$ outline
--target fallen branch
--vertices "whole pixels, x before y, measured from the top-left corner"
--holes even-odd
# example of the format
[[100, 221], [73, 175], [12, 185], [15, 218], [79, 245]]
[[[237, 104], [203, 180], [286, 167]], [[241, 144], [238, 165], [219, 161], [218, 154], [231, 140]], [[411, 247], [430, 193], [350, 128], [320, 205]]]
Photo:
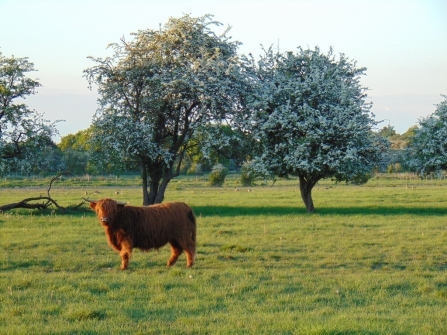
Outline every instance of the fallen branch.
[[[56, 204], [56, 202], [52, 199], [48, 197], [31, 197], [33, 198], [28, 198], [16, 203], [9, 204], [1, 206], [0, 207], [0, 211], [2, 212], [13, 209], [17, 208], [38, 209], [44, 209], [48, 207], [52, 204]], [[46, 200], [46, 202], [40, 203], [28, 203], [31, 201], [40, 201], [42, 200]]]
[[[64, 211], [68, 209], [59, 205], [56, 200], [52, 199], [50, 195], [50, 191], [52, 187], [53, 182], [57, 179], [64, 175], [68, 175], [70, 172], [62, 172], [53, 177], [50, 182], [49, 187], [47, 191], [47, 196], [43, 196], [27, 198], [15, 203], [8, 204], [0, 206], [0, 212], [4, 212], [10, 210], [19, 208], [30, 209], [35, 209], [42, 210], [47, 208], [53, 204], [56, 208]], [[75, 206], [70, 209], [76, 209], [86, 203], [83, 201]], [[31, 203], [34, 201], [40, 201], [37, 203]]]

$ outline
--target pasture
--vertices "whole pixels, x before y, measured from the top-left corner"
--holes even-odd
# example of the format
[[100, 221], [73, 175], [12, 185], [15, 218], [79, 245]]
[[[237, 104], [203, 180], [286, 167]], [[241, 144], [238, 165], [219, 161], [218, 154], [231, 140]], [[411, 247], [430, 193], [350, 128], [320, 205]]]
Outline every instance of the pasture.
[[[185, 269], [185, 255], [170, 269], [165, 266], [170, 253], [169, 247], [147, 253], [135, 251], [129, 265], [129, 271], [119, 271], [120, 257], [107, 244], [103, 229], [88, 206], [76, 212], [18, 210], [0, 214], [0, 334], [362, 334], [447, 334], [447, 182], [411, 181], [412, 187], [406, 188], [407, 181], [372, 180], [364, 186], [336, 185], [327, 180], [314, 188], [313, 196], [317, 213], [308, 215], [300, 198], [296, 180], [280, 181], [272, 187], [259, 186], [234, 192], [236, 180], [229, 180], [223, 188], [210, 188], [196, 180], [185, 178], [170, 183], [165, 201], [184, 201], [194, 209], [198, 221], [196, 262], [193, 268]], [[99, 185], [97, 198], [110, 197], [136, 205], [142, 202], [139, 188], [106, 187]], [[1, 188], [0, 193], [1, 205], [44, 192], [46, 190]], [[77, 204], [84, 194], [81, 188], [56, 189], [50, 193], [62, 205]]]

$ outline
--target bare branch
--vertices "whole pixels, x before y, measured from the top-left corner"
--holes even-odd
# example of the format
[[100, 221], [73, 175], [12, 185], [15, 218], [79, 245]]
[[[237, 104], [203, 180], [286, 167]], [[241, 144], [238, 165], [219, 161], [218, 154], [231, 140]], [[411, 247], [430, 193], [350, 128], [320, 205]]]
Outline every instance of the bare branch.
[[[53, 205], [60, 210], [65, 211], [69, 208], [60, 206], [50, 195], [50, 191], [53, 183], [56, 179], [61, 177], [63, 175], [67, 175], [71, 174], [67, 171], [60, 173], [55, 176], [51, 179], [50, 184], [47, 191], [47, 196], [32, 197], [24, 199], [18, 202], [4, 205], [0, 206], [0, 212], [4, 212], [9, 210], [21, 208], [28, 209], [35, 209], [42, 210], [47, 208]], [[71, 209], [76, 209], [86, 203], [83, 201], [75, 206], [71, 207]], [[36, 201], [38, 203], [32, 203]]]

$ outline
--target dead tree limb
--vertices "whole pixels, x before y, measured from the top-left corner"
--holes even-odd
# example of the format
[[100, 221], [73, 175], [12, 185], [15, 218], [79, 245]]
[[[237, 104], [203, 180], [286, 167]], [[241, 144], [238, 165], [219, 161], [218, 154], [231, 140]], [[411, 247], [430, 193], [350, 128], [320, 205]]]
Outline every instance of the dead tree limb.
[[[0, 206], [0, 211], [3, 212], [13, 209], [17, 208], [36, 209], [43, 209], [47, 208], [52, 204], [57, 204], [54, 200], [48, 197], [43, 197], [39, 196], [41, 197], [37, 197], [27, 198], [20, 201], [20, 202], [8, 204], [6, 205]], [[32, 201], [42, 201], [44, 202], [34, 203], [29, 203]]]
[[[0, 212], [4, 212], [10, 210], [19, 208], [30, 209], [35, 209], [42, 210], [54, 205], [56, 208], [64, 211], [68, 209], [68, 208], [60, 206], [51, 196], [50, 193], [51, 188], [54, 181], [59, 178], [63, 175], [69, 175], [69, 172], [62, 172], [53, 177], [50, 182], [49, 186], [47, 190], [47, 196], [32, 197], [24, 199], [18, 202], [4, 205], [0, 205]], [[75, 206], [69, 209], [76, 209], [86, 203], [83, 201]], [[32, 203], [36, 201], [38, 203]]]

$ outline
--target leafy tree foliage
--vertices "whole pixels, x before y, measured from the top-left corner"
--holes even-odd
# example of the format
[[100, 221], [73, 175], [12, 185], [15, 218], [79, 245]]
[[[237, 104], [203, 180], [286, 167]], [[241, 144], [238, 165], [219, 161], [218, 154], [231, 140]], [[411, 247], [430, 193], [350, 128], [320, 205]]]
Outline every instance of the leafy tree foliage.
[[382, 160], [377, 166], [378, 171], [386, 171], [387, 169], [388, 173], [397, 172], [402, 172], [408, 170], [409, 166], [408, 161], [408, 155], [406, 154], [406, 150], [415, 134], [417, 127], [416, 125], [409, 128], [405, 133], [401, 134], [397, 133], [392, 126], [387, 126], [378, 131], [377, 134], [386, 138], [387, 138], [390, 143], [390, 150], [382, 155]]
[[443, 169], [447, 169], [447, 96], [443, 95], [444, 101], [438, 104], [434, 113], [426, 118], [420, 120], [419, 127], [415, 129], [414, 136], [410, 142], [408, 150], [409, 164], [411, 169], [422, 176], [430, 174], [439, 174]]
[[63, 136], [57, 146], [63, 151], [70, 149], [75, 150], [81, 150], [88, 151], [92, 148], [90, 140], [94, 131], [92, 126], [87, 129], [78, 131], [74, 134], [70, 134]]
[[68, 171], [72, 174], [76, 175], [89, 174], [96, 174], [98, 171], [94, 163], [94, 157], [97, 152], [90, 142], [94, 129], [92, 126], [87, 129], [81, 130], [74, 134], [69, 134], [61, 138], [58, 147], [62, 153], [62, 159], [64, 167], [64, 170]]
[[398, 135], [397, 134], [394, 128], [394, 127], [389, 125], [384, 127], [377, 132], [378, 135], [388, 138], [392, 136]]
[[250, 141], [251, 139], [238, 128], [233, 128], [228, 125], [216, 125], [212, 124], [197, 131], [189, 142], [189, 148], [186, 153], [186, 158], [192, 163], [200, 164], [204, 171], [210, 171], [213, 166], [220, 163], [228, 168], [231, 167], [232, 169], [241, 167], [248, 158], [250, 158], [253, 152], [253, 145]]
[[[170, 180], [179, 174], [181, 164], [194, 132], [205, 129], [211, 123], [219, 124], [226, 120], [231, 120], [241, 111], [243, 93], [247, 85], [240, 61], [236, 54], [239, 42], [233, 42], [226, 36], [227, 30], [219, 37], [211, 30], [211, 26], [221, 25], [211, 20], [211, 16], [195, 18], [186, 15], [178, 19], [172, 18], [158, 30], [142, 30], [136, 33], [132, 41], [121, 40], [121, 42], [110, 45], [114, 52], [113, 56], [105, 58], [90, 58], [97, 64], [84, 72], [90, 83], [98, 85], [100, 107], [93, 122], [96, 129], [94, 140], [101, 147], [103, 155], [102, 161], [124, 169], [128, 166], [139, 166], [142, 172], [143, 190], [143, 205], [163, 202], [166, 188]], [[218, 144], [218, 138], [211, 139]]]
[[365, 89], [359, 83], [360, 76], [364, 74], [365, 68], [356, 68], [356, 63], [351, 61], [342, 54], [336, 60], [331, 49], [328, 54], [322, 54], [318, 48], [305, 50], [298, 48], [298, 52], [274, 53], [270, 47], [256, 64], [252, 59], [253, 73], [256, 73], [257, 93], [251, 105], [254, 111], [250, 126], [260, 145], [260, 155], [253, 165], [280, 176], [294, 175], [299, 176], [301, 195], [308, 212], [314, 212], [311, 190], [320, 179], [331, 177], [337, 181], [347, 181], [358, 180], [359, 176], [368, 174], [386, 147], [387, 140], [370, 131], [376, 124], [370, 111], [371, 104], [367, 103]]
[[397, 134], [396, 136], [400, 136], [400, 140], [404, 142], [405, 142], [405, 147], [406, 147], [410, 144], [414, 137], [418, 128], [417, 124], [413, 126], [409, 127], [406, 132], [401, 135]]
[[38, 148], [35, 148], [35, 157], [34, 162], [31, 168], [27, 172], [31, 173], [45, 176], [50, 175], [55, 175], [65, 170], [65, 165], [63, 161], [63, 154], [57, 146], [52, 140], [49, 140], [45, 143], [41, 143]]
[[406, 149], [408, 146], [412, 138], [414, 137], [417, 127], [416, 125], [410, 127], [406, 132], [402, 134], [398, 134], [395, 130], [393, 126], [386, 126], [381, 129], [377, 132], [377, 135], [385, 137], [389, 140], [390, 144], [390, 149], [396, 149], [394, 150], [402, 149]]
[[51, 123], [43, 118], [43, 115], [29, 108], [26, 104], [19, 102], [28, 96], [36, 93], [36, 89], [41, 86], [39, 82], [26, 76], [28, 72], [35, 71], [34, 64], [29, 62], [27, 58], [5, 57], [0, 53], [0, 174], [13, 170], [25, 172], [30, 170], [39, 160], [46, 157], [41, 155], [41, 148], [46, 147], [52, 143], [51, 137], [57, 133], [55, 123]]

